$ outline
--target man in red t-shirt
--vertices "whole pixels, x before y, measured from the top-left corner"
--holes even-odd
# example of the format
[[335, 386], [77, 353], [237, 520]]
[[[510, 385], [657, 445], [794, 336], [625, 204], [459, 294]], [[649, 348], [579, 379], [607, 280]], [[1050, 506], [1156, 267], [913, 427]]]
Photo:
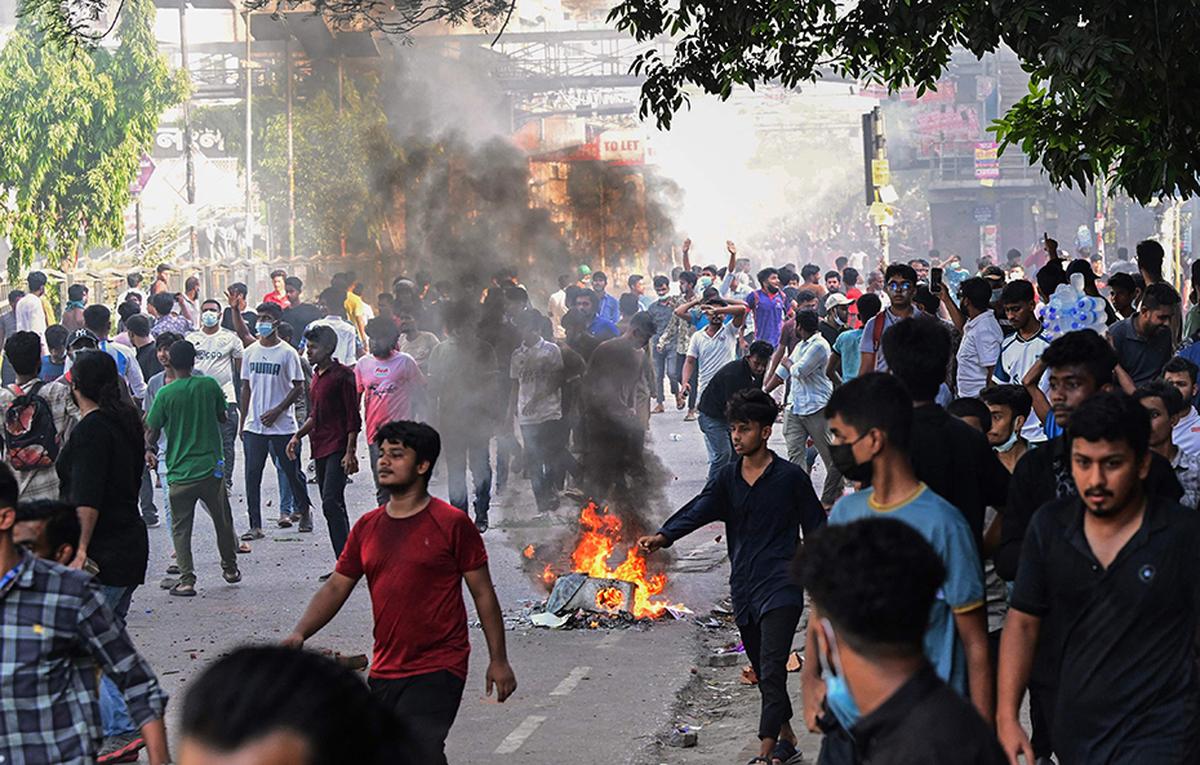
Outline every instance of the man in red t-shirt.
[[428, 483], [441, 446], [436, 430], [422, 423], [399, 421], [382, 425], [377, 432], [379, 484], [391, 493], [388, 503], [363, 515], [354, 525], [332, 576], [313, 598], [286, 644], [299, 647], [337, 614], [361, 577], [366, 576], [372, 603], [375, 645], [369, 676], [369, 688], [396, 713], [411, 764], [445, 765], [444, 743], [459, 708], [467, 675], [469, 650], [467, 616], [461, 588], [464, 579], [474, 600], [491, 657], [486, 673], [486, 693], [495, 686], [498, 701], [504, 702], [518, 686], [507, 656], [502, 614], [490, 576], [482, 536], [465, 513], [428, 494]]

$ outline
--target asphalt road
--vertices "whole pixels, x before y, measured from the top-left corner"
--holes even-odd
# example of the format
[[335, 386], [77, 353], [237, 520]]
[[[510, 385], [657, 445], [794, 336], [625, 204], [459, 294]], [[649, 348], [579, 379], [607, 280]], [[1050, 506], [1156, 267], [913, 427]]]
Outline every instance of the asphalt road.
[[[555, 631], [531, 627], [524, 616], [530, 602], [543, 600], [545, 593], [519, 552], [526, 545], [543, 543], [566, 534], [576, 510], [565, 500], [559, 517], [550, 522], [536, 522], [528, 482], [517, 477], [492, 509], [493, 528], [485, 534], [493, 577], [511, 629], [507, 631], [510, 659], [520, 683], [516, 694], [503, 706], [485, 697], [483, 690], [487, 652], [481, 630], [472, 626], [473, 651], [467, 691], [447, 748], [451, 763], [606, 763], [666, 761], [653, 743], [677, 718], [679, 692], [693, 680], [705, 630], [688, 621], [661, 620], [648, 629]], [[151, 557], [148, 583], [135, 593], [129, 617], [129, 630], [172, 697], [167, 716], [173, 739], [184, 688], [209, 660], [240, 644], [277, 641], [289, 632], [318, 585], [318, 576], [330, 570], [334, 561], [323, 520], [317, 513], [315, 534], [299, 534], [296, 529], [271, 529], [250, 554], [239, 556], [245, 580], [237, 586], [222, 582], [211, 524], [200, 513], [193, 533], [199, 596], [188, 599], [170, 597], [156, 585], [169, 562], [170, 542], [166, 527], [150, 529]], [[699, 429], [672, 409], [652, 418], [649, 447], [659, 455], [668, 472], [662, 506], [645, 509], [648, 519], [658, 522], [702, 488], [707, 461]], [[723, 529], [714, 525], [679, 543], [666, 596], [704, 614], [727, 593]], [[311, 648], [371, 654], [370, 606], [365, 585], [361, 583], [341, 613], [308, 643]], [[362, 472], [347, 490], [352, 521], [374, 506], [370, 472]], [[244, 485], [239, 464], [233, 491], [234, 521], [239, 532], [246, 528]], [[687, 762], [724, 762], [740, 747], [730, 743], [705, 756], [706, 746], [688, 752]], [[279, 499], [274, 477], [269, 470], [263, 487], [264, 517], [274, 518]], [[747, 688], [736, 705], [737, 717], [757, 711], [757, 693]], [[439, 470], [430, 491], [444, 497], [444, 480]], [[740, 741], [754, 732], [752, 721], [747, 731], [728, 730]], [[365, 469], [365, 445], [360, 456]]]

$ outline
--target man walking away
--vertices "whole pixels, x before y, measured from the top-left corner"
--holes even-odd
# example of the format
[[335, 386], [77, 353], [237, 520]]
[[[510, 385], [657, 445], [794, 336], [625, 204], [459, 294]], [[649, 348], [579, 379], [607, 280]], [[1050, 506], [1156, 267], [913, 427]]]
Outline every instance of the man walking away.
[[153, 471], [157, 466], [159, 433], [165, 431], [167, 438], [166, 459], [176, 564], [180, 571], [179, 582], [170, 589], [170, 594], [178, 596], [194, 596], [196, 578], [193, 566], [191, 536], [196, 503], [203, 502], [213, 522], [225, 581], [232, 584], [242, 580], [237, 561], [237, 544], [224, 476], [224, 464], [219, 423], [227, 417], [226, 399], [220, 385], [211, 377], [193, 374], [196, 352], [191, 343], [181, 340], [171, 344], [168, 354], [175, 380], [158, 391], [147, 417], [146, 456], [147, 464]]
[[762, 387], [763, 379], [773, 348], [764, 341], [756, 341], [751, 344], [745, 357], [731, 361], [714, 374], [705, 390], [698, 407], [700, 428], [704, 436], [709, 460], [707, 480], [712, 481], [723, 467], [734, 459], [732, 442], [730, 438], [730, 424], [726, 418], [727, 408], [735, 393], [748, 389], [758, 389]]
[[779, 406], [762, 390], [746, 390], [734, 394], [726, 411], [738, 460], [723, 467], [700, 494], [669, 518], [656, 534], [642, 537], [637, 544], [646, 554], [667, 546], [710, 523], [724, 521], [731, 566], [730, 585], [735, 619], [753, 669], [757, 675], [761, 704], [758, 729], [759, 757], [751, 762], [789, 761], [796, 753], [796, 737], [790, 725], [792, 709], [788, 694], [786, 664], [803, 607], [803, 591], [790, 575], [790, 563], [797, 552], [802, 531], [805, 539], [824, 523], [825, 514], [803, 469], [775, 455], [767, 446]]
[[54, 466], [59, 450], [80, 416], [68, 386], [60, 382], [41, 382], [38, 375], [41, 344], [34, 332], [16, 332], [5, 341], [4, 353], [16, 372], [16, 383], [0, 388], [0, 410], [5, 422], [4, 439], [5, 461], [15, 472], [21, 497], [25, 501], [59, 498], [60, 483]]
[[356, 364], [362, 345], [357, 330], [353, 324], [346, 320], [345, 291], [332, 287], [320, 293], [320, 305], [325, 310], [324, 318], [317, 319], [309, 323], [308, 327], [327, 326], [334, 330], [338, 338], [338, 344], [334, 356], [339, 363], [349, 366]]
[[668, 331], [677, 299], [670, 295], [670, 281], [665, 275], [654, 276], [653, 285], [657, 297], [645, 309], [655, 322], [655, 334], [650, 341], [653, 350], [654, 376], [651, 391], [656, 403], [653, 413], [663, 413], [665, 396], [663, 382], [664, 372], [670, 382], [671, 395], [676, 395], [678, 391], [678, 381], [675, 375], [676, 354], [673, 340]]
[[47, 281], [46, 275], [40, 271], [33, 271], [28, 274], [27, 279], [28, 292], [19, 300], [15, 308], [16, 326], [16, 331], [29, 331], [38, 335], [44, 353], [45, 351], [44, 334], [49, 322], [42, 299], [44, 294]]
[[335, 558], [340, 556], [349, 532], [349, 523], [345, 501], [345, 488], [348, 476], [358, 472], [357, 441], [361, 426], [354, 371], [332, 359], [339, 340], [333, 330], [326, 326], [311, 327], [305, 336], [307, 354], [314, 371], [310, 397], [311, 402], [307, 419], [286, 446], [289, 459], [297, 459], [301, 438], [309, 436], [311, 454], [316, 463], [317, 481]]
[[991, 307], [991, 288], [985, 279], [978, 277], [966, 279], [960, 286], [959, 297], [962, 311], [951, 301], [948, 289], [943, 287], [939, 295], [956, 326], [963, 334], [957, 353], [957, 370], [956, 384], [958, 397], [976, 397], [983, 388], [992, 384], [995, 366], [1000, 356], [1003, 333]]
[[337, 614], [361, 577], [366, 576], [371, 599], [376, 641], [368, 682], [373, 693], [395, 712], [403, 742], [413, 764], [446, 765], [444, 744], [458, 711], [466, 681], [470, 648], [462, 586], [464, 581], [471, 592], [491, 656], [485, 674], [487, 695], [495, 688], [498, 701], [505, 702], [518, 685], [508, 662], [502, 612], [492, 584], [482, 537], [465, 513], [428, 494], [428, 483], [440, 450], [440, 437], [430, 426], [402, 420], [383, 425], [377, 433], [378, 481], [389, 493], [388, 503], [363, 515], [354, 525], [333, 575], [316, 594], [285, 644], [299, 647]]

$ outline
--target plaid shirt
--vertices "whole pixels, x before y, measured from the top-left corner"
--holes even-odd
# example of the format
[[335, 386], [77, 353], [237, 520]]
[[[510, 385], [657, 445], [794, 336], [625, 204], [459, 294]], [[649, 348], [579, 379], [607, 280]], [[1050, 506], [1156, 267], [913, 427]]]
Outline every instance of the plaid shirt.
[[98, 701], [98, 669], [109, 675], [124, 694], [133, 723], [139, 727], [162, 716], [168, 699], [146, 661], [138, 654], [125, 630], [104, 601], [98, 584], [89, 576], [25, 554], [18, 566], [0, 581], [0, 763], [94, 763], [102, 738]]

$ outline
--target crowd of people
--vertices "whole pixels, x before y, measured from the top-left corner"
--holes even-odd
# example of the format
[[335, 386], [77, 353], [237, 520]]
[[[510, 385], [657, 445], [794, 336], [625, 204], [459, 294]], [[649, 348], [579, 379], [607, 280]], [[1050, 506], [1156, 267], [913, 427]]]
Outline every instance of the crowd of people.
[[[73, 284], [56, 322], [42, 272], [31, 272], [3, 322], [4, 462], [0, 477], [0, 626], [18, 648], [3, 652], [0, 700], [25, 714], [0, 715], [0, 752], [14, 762], [129, 762], [145, 747], [152, 764], [170, 761], [163, 717], [167, 697], [123, 627], [136, 590], [148, 581], [149, 529], [167, 523], [173, 560], [159, 583], [169, 597], [192, 598], [211, 557], [229, 585], [269, 525], [311, 534], [318, 502], [333, 554], [322, 583], [285, 645], [299, 648], [335, 616], [362, 577], [369, 586], [376, 637], [366, 697], [317, 659], [278, 648], [245, 648], [216, 662], [191, 688], [182, 713], [184, 752], [237, 751], [287, 726], [268, 690], [273, 678], [294, 676], [298, 688], [320, 677], [359, 716], [335, 723], [375, 732], [356, 761], [439, 763], [466, 685], [468, 644], [463, 582], [474, 600], [490, 654], [485, 681], [502, 702], [517, 689], [484, 542], [493, 503], [514, 479], [528, 480], [536, 515], [558, 514], [563, 497], [630, 500], [650, 478], [645, 453], [650, 420], [674, 405], [708, 455], [706, 488], [637, 544], [649, 554], [716, 520], [726, 524], [733, 611], [761, 698], [757, 764], [798, 761], [785, 666], [804, 615], [803, 726], [822, 735], [821, 762], [1077, 762], [1195, 762], [1197, 599], [1187, 563], [1200, 547], [1200, 417], [1197, 413], [1200, 268], [1193, 269], [1191, 309], [1162, 277], [1163, 249], [1151, 240], [1137, 245], [1138, 273], [1105, 273], [1090, 260], [1063, 261], [1049, 239], [1042, 264], [978, 262], [972, 274], [955, 255], [893, 263], [752, 267], [728, 241], [726, 264], [693, 265], [690, 240], [673, 274], [625, 276], [625, 292], [610, 295], [608, 274], [583, 265], [563, 276], [540, 312], [514, 270], [497, 270], [485, 290], [403, 275], [369, 302], [355, 273], [336, 273], [312, 304], [301, 279], [275, 270], [269, 291], [252, 306], [245, 283], [205, 297], [195, 275], [173, 292], [174, 269], [160, 265], [147, 291], [132, 273], [115, 312]], [[1051, 337], [1038, 308], [1072, 278], [1106, 305], [1107, 331], [1082, 329]], [[377, 507], [351, 523], [345, 488], [359, 472], [360, 435], [365, 437]], [[192, 530], [198, 502], [212, 521], [217, 550], [193, 550]], [[269, 458], [279, 485], [278, 517], [263, 518], [262, 485]], [[235, 519], [229, 500], [240, 450], [248, 513]], [[273, 743], [319, 751], [324, 726]], [[430, 497], [428, 485], [436, 465], [445, 464], [446, 500]], [[779, 426], [786, 458], [768, 446]], [[230, 692], [230, 677], [261, 691]], [[1030, 729], [1020, 722], [1028, 692]]]

